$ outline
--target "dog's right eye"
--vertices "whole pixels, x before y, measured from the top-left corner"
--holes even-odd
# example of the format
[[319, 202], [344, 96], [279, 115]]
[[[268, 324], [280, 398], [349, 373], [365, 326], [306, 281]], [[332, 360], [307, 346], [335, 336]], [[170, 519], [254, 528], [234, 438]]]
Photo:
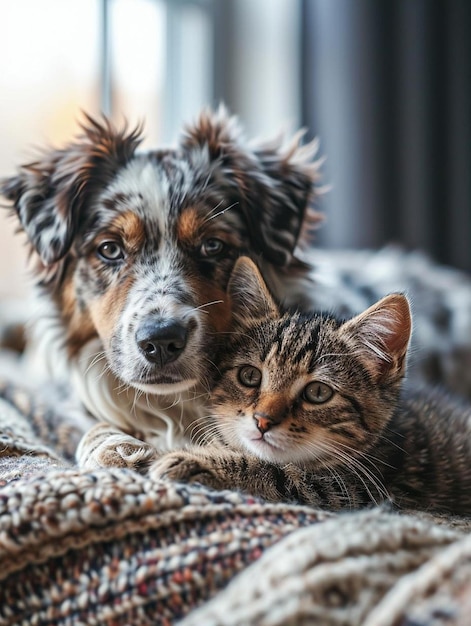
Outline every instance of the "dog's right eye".
[[122, 247], [117, 243], [113, 241], [105, 241], [98, 246], [97, 251], [98, 255], [103, 259], [107, 261], [118, 261], [124, 258], [124, 253]]
[[215, 238], [210, 238], [203, 241], [200, 250], [202, 257], [212, 257], [217, 256], [223, 252], [226, 246], [224, 242], [219, 239]]

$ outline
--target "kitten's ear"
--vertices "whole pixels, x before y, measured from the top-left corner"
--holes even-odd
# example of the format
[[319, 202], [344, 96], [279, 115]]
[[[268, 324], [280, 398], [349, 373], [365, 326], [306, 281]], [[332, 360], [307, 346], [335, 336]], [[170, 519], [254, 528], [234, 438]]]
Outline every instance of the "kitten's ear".
[[396, 293], [385, 297], [365, 311], [343, 325], [342, 331], [348, 333], [355, 342], [356, 348], [365, 354], [365, 364], [375, 378], [381, 379], [401, 377], [405, 371], [405, 359], [411, 335], [412, 325], [410, 307], [407, 299], [404, 295]]
[[233, 316], [240, 322], [246, 322], [253, 319], [258, 319], [266, 317], [277, 317], [279, 314], [279, 310], [264, 281], [260, 272], [254, 262], [249, 257], [240, 257], [237, 261], [232, 272], [228, 286], [228, 293], [231, 298]]

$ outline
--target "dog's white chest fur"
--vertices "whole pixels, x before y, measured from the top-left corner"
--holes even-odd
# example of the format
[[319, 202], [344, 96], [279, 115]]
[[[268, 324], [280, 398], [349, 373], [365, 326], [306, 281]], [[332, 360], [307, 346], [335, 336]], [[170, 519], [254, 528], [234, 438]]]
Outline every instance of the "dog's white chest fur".
[[167, 450], [183, 446], [191, 441], [197, 420], [204, 417], [204, 402], [206, 395], [201, 389], [194, 389], [169, 395], [160, 395], [145, 393], [123, 384], [110, 372], [105, 359], [96, 357], [101, 351], [99, 340], [87, 343], [76, 359], [71, 362], [71, 373], [72, 383], [80, 399], [89, 412], [98, 420], [120, 428], [126, 432], [137, 432], [141, 438], [159, 450]]

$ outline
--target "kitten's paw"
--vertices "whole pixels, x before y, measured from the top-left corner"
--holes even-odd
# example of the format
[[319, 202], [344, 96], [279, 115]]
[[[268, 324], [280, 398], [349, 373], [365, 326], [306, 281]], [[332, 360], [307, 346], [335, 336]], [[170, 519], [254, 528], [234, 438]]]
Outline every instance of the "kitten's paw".
[[84, 435], [77, 450], [77, 461], [80, 467], [87, 469], [93, 469], [107, 467], [116, 467], [133, 469], [139, 472], [145, 472], [158, 455], [156, 449], [151, 445], [125, 433], [106, 427], [100, 424]]
[[189, 451], [175, 451], [163, 455], [152, 465], [149, 471], [150, 477], [154, 479], [163, 479], [189, 483], [199, 483], [217, 489], [225, 488], [218, 476], [210, 460]]

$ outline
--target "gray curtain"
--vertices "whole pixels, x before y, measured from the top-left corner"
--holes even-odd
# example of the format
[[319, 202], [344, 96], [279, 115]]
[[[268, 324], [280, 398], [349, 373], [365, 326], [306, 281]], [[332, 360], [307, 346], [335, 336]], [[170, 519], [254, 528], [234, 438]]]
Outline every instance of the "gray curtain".
[[471, 271], [471, 1], [462, 0], [302, 0], [301, 38], [302, 46], [302, 116], [304, 124], [321, 139], [322, 152], [327, 155], [324, 181], [332, 185], [332, 190], [323, 200], [322, 208], [328, 221], [318, 234], [317, 243], [329, 247], [373, 248], [392, 242], [400, 243], [408, 249], [423, 249], [439, 262]]

